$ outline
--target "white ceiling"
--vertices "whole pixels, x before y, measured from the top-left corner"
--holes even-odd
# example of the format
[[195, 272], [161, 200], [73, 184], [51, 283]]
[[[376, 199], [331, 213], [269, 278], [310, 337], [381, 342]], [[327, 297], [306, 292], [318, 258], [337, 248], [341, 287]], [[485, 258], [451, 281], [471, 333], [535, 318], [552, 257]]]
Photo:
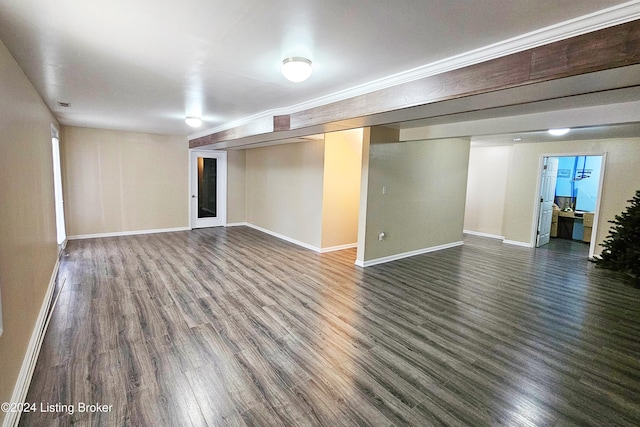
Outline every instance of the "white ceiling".
[[600, 126], [594, 126], [571, 128], [568, 134], [561, 136], [553, 136], [547, 130], [539, 131], [510, 133], [506, 134], [475, 136], [471, 139], [471, 146], [493, 146], [510, 145], [526, 143], [560, 142], [565, 141], [580, 141], [616, 138], [627, 138], [638, 137], [640, 134], [640, 123], [631, 123]]
[[[556, 0], [393, 0], [348, 1], [344, 0], [180, 0], [0, 0], [0, 37], [61, 123], [66, 125], [185, 135], [196, 132], [184, 123], [184, 115], [201, 115], [204, 121], [203, 129], [220, 129], [232, 122], [270, 110], [287, 108], [477, 49], [618, 5], [640, 3], [617, 0], [560, 1]], [[295, 55], [307, 56], [313, 61], [314, 71], [309, 81], [296, 84], [284, 80], [279, 71], [282, 58]], [[70, 108], [58, 107], [58, 102], [70, 102]]]

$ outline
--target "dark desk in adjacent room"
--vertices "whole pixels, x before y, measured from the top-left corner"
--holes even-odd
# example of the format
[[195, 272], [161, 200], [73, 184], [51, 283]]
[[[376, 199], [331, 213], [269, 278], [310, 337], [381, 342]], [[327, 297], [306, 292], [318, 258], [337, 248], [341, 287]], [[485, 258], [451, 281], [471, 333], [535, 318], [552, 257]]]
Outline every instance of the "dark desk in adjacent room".
[[558, 214], [558, 225], [557, 238], [573, 239], [573, 228], [575, 219], [574, 212], [568, 212], [560, 211]]
[[557, 237], [576, 240], [580, 240], [586, 242], [590, 242], [594, 217], [594, 213], [590, 212], [577, 212], [569, 211], [570, 212], [558, 211]]

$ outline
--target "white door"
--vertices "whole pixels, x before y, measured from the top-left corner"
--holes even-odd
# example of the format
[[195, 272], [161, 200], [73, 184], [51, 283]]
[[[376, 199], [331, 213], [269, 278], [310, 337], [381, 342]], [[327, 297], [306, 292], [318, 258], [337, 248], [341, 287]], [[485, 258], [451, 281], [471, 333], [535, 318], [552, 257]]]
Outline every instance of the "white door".
[[541, 174], [539, 222], [538, 229], [536, 247], [539, 247], [549, 243], [553, 212], [553, 205], [555, 197], [556, 184], [559, 159], [546, 156], [543, 161], [543, 168]]
[[191, 228], [197, 228], [221, 226], [226, 226], [226, 183], [227, 179], [226, 152], [201, 150], [203, 151], [190, 151], [190, 196]]

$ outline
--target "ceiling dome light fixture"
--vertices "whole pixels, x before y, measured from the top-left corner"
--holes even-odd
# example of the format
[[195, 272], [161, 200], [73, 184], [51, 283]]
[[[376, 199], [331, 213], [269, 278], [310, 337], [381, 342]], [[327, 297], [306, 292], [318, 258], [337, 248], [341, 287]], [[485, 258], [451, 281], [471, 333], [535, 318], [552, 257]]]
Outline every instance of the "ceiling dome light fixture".
[[199, 127], [202, 125], [202, 121], [199, 117], [195, 117], [189, 116], [191, 117], [186, 117], [185, 121], [188, 126], [196, 128]]
[[301, 82], [307, 79], [311, 75], [312, 71], [312, 62], [308, 59], [301, 57], [288, 57], [283, 60], [281, 71], [285, 78], [293, 82]]
[[570, 132], [571, 129], [569, 128], [558, 128], [556, 129], [550, 129], [548, 130], [549, 134], [553, 135], [554, 136], [561, 136], [565, 135]]

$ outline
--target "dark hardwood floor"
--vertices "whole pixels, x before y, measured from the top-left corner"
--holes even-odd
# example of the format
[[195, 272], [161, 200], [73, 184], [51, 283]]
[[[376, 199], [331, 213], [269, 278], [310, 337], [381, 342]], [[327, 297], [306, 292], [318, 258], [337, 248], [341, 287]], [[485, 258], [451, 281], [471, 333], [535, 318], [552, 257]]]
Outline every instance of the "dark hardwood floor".
[[[23, 414], [20, 425], [189, 426], [373, 426], [408, 425], [495, 426], [640, 426], [640, 291], [588, 262], [584, 250], [573, 251], [561, 241], [536, 250], [505, 245], [498, 241], [468, 235], [463, 246], [364, 269], [353, 266], [355, 250], [318, 255], [246, 227], [239, 227], [69, 242], [61, 267], [58, 286], [65, 282], [48, 329], [27, 399], [39, 405], [37, 412]], [[81, 412], [82, 404], [111, 405], [107, 412]], [[40, 412], [41, 403], [52, 412]]]

